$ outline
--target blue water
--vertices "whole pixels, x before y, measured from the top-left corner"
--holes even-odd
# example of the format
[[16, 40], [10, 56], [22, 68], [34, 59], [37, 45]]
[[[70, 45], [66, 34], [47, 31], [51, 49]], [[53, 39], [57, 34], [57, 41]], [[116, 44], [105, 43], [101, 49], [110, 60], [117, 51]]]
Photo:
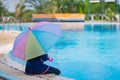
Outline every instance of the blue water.
[[62, 37], [48, 53], [50, 56], [54, 58], [54, 61], [52, 62], [46, 62], [46, 64], [53, 66], [60, 69], [61, 71], [61, 76], [70, 77], [68, 78], [73, 78], [76, 80], [120, 80], [120, 25], [114, 25], [116, 24], [110, 25], [104, 25], [96, 24], [92, 26], [91, 24], [86, 24], [82, 30], [63, 30], [62, 33], [63, 36]]

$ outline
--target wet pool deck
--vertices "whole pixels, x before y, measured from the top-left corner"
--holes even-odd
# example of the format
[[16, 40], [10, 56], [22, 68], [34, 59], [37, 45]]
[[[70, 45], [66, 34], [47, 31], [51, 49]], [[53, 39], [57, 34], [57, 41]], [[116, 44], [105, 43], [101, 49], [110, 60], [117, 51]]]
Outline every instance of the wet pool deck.
[[[72, 79], [61, 76], [58, 76], [50, 74], [44, 75], [37, 75], [31, 76], [25, 75], [23, 69], [24, 71], [24, 66], [19, 64], [20, 63], [14, 62], [16, 61], [11, 60], [7, 54], [12, 48], [13, 46], [13, 42], [15, 38], [19, 33], [20, 32], [13, 32], [13, 31], [8, 33], [8, 32], [5, 31], [4, 34], [1, 30], [0, 35], [0, 80], [74, 80]], [[16, 64], [16, 68], [15, 66]]]

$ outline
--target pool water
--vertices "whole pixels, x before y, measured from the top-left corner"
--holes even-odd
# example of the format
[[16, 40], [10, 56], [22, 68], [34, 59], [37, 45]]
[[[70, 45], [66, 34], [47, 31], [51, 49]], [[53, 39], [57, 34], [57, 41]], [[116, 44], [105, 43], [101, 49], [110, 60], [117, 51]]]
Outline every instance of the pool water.
[[62, 37], [48, 53], [50, 56], [54, 58], [54, 61], [52, 62], [46, 62], [46, 64], [53, 66], [61, 70], [61, 76], [63, 76], [75, 79], [76, 80], [120, 80], [120, 25], [114, 25], [116, 24], [111, 25], [105, 24], [106, 25], [98, 24], [93, 24], [95, 25], [90, 24], [86, 24], [82, 30], [63, 30], [62, 33], [63, 36]]
[[[35, 24], [33, 23], [27, 23], [15, 24], [11, 24], [5, 23], [7, 24], [2, 25], [4, 24], [0, 24], [0, 30], [11, 30], [22, 31], [30, 26], [33, 26]], [[3, 26], [4, 26], [4, 27], [3, 28]]]

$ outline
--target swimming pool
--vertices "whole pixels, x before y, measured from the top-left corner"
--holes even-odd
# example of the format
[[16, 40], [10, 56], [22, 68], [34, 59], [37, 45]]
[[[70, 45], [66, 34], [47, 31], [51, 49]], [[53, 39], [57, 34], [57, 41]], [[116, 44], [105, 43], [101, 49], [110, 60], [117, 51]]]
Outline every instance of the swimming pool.
[[45, 63], [58, 68], [61, 70], [61, 75], [66, 77], [73, 78], [77, 80], [120, 80], [120, 40], [120, 25], [112, 24], [86, 24], [82, 30], [63, 30], [62, 33], [63, 36], [62, 37], [48, 53], [50, 56], [54, 58], [54, 62], [47, 62]]

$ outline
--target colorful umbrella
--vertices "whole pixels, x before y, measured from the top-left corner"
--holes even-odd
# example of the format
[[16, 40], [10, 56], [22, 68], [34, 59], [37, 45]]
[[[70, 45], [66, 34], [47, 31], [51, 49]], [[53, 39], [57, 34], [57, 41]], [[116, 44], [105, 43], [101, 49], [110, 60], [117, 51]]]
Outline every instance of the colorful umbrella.
[[40, 56], [44, 54], [50, 50], [51, 48], [61, 36], [61, 26], [57, 24], [55, 24], [48, 22], [41, 22], [39, 23], [34, 26], [30, 28], [30, 27], [26, 30], [19, 34], [16, 38], [14, 42], [13, 51], [12, 55], [22, 60], [27, 60]]

